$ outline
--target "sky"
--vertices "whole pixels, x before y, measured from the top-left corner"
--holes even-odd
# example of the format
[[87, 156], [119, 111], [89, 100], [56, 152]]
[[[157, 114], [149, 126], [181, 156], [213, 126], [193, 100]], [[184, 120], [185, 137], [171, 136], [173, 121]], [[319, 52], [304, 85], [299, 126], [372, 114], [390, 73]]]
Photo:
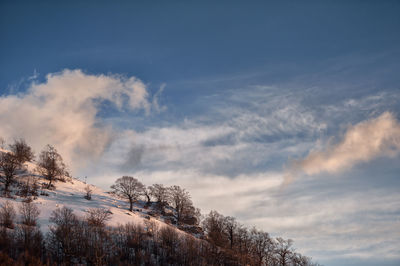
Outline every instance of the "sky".
[[400, 265], [400, 154], [400, 2], [396, 1], [262, 1], [151, 1], [0, 1], [0, 135], [9, 143], [16, 138], [25, 138], [38, 154], [47, 143], [54, 145], [62, 155], [73, 175], [106, 189], [121, 175], [132, 175], [147, 185], [158, 183], [183, 186], [191, 193], [194, 204], [205, 213], [214, 209], [225, 215], [235, 216], [239, 222], [265, 230], [272, 235], [292, 239], [298, 251], [325, 265]]

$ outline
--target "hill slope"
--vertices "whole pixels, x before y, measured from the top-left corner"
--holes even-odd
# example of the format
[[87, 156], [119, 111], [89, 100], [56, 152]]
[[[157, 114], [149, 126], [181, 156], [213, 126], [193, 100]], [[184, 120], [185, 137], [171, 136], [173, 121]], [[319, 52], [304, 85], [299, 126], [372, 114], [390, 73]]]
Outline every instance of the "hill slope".
[[[54, 188], [46, 189], [49, 181], [36, 174], [37, 165], [33, 163], [26, 163], [18, 169], [14, 182], [6, 194], [2, 188], [0, 200], [0, 265], [46, 265], [50, 264], [69, 265], [75, 264], [84, 265], [317, 265], [311, 259], [296, 252], [290, 239], [271, 238], [268, 233], [254, 228], [249, 229], [240, 224], [232, 217], [225, 217], [214, 210], [203, 219], [205, 233], [198, 225], [197, 213], [179, 220], [178, 207], [174, 209], [165, 201], [157, 200], [166, 203], [146, 202], [139, 200], [134, 203], [132, 211], [129, 211], [130, 204], [111, 193], [72, 177], [64, 176], [62, 181], [57, 181]], [[27, 213], [19, 212], [14, 222], [4, 222], [10, 205], [18, 211], [20, 206], [36, 206], [40, 213], [36, 223], [30, 224], [21, 219]], [[87, 218], [97, 210], [110, 215], [106, 223], [96, 223]], [[169, 188], [168, 198], [174, 198], [173, 190], [179, 186], [173, 186]], [[89, 185], [91, 190], [91, 199], [87, 200], [85, 189]], [[25, 187], [36, 187], [35, 193]], [[0, 155], [9, 152], [0, 149]], [[1, 171], [1, 180], [5, 176]], [[32, 202], [27, 205], [22, 202]]]
[[[51, 190], [39, 188], [39, 194], [33, 203], [37, 205], [40, 211], [40, 215], [38, 221], [41, 226], [41, 231], [48, 232], [49, 219], [53, 211], [58, 208], [67, 207], [72, 209], [77, 216], [84, 217], [87, 215], [89, 209], [98, 208], [109, 210], [111, 214], [110, 219], [106, 225], [113, 226], [123, 225], [127, 223], [132, 223], [144, 225], [146, 219], [156, 222], [158, 226], [169, 226], [164, 221], [165, 217], [157, 214], [157, 218], [153, 217], [157, 211], [153, 205], [148, 206], [142, 201], [137, 201], [134, 205], [133, 213], [129, 211], [129, 203], [122, 199], [91, 184], [88, 184], [78, 179], [71, 177], [65, 177], [65, 182], [59, 181], [55, 183], [55, 189]], [[40, 185], [49, 182], [36, 174], [35, 173], [36, 164], [32, 163], [24, 163], [24, 170], [20, 170], [17, 176], [17, 181], [21, 182], [30, 177], [36, 179]], [[13, 185], [11, 196], [13, 198], [0, 197], [0, 205], [10, 200], [17, 207], [18, 203], [27, 199], [16, 195], [17, 187]], [[89, 185], [92, 190], [92, 196], [90, 201], [85, 198], [86, 193], [84, 188]], [[6, 151], [0, 149], [0, 152], [8, 152]]]

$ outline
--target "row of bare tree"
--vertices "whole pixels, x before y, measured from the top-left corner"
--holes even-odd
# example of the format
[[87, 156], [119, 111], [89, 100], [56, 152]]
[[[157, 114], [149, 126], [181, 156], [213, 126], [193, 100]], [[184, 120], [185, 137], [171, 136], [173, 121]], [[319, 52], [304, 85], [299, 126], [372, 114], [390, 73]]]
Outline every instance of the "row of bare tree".
[[249, 229], [237, 222], [235, 218], [230, 216], [223, 216], [216, 211], [212, 211], [202, 220], [202, 226], [206, 234], [208, 241], [232, 254], [235, 254], [235, 258], [239, 261], [241, 265], [318, 265], [312, 262], [310, 258], [297, 253], [293, 247], [293, 242], [291, 239], [273, 238], [266, 232], [255, 228]]
[[255, 229], [249, 230], [239, 225], [230, 217], [225, 217], [215, 212], [211, 212], [203, 222], [207, 233], [207, 240], [199, 239], [167, 225], [159, 225], [153, 220], [147, 220], [142, 224], [136, 224], [130, 223], [116, 227], [107, 227], [106, 223], [111, 214], [103, 209], [89, 209], [86, 216], [81, 218], [74, 214], [73, 210], [67, 207], [59, 208], [53, 211], [50, 218], [50, 230], [44, 237], [41, 233], [37, 222], [39, 211], [34, 203], [21, 203], [19, 210], [19, 219], [16, 219], [16, 213], [11, 203], [7, 202], [0, 207], [0, 265], [145, 265], [299, 265], [316, 265], [309, 258], [296, 253], [292, 247], [292, 241], [279, 238], [273, 239], [266, 233]]
[[[0, 181], [4, 184], [3, 191], [7, 196], [10, 191], [10, 186], [16, 182], [16, 177], [19, 171], [23, 171], [23, 165], [27, 162], [31, 162], [36, 158], [30, 146], [26, 143], [24, 139], [14, 140], [14, 143], [9, 145], [9, 151], [0, 152]], [[65, 165], [61, 156], [53, 146], [47, 145], [39, 155], [35, 171], [44, 178], [48, 180], [46, 187], [49, 190], [53, 185], [54, 181], [63, 179], [65, 175], [68, 175]], [[4, 142], [1, 146], [4, 147]]]
[[[203, 220], [201, 224], [205, 234], [205, 241], [220, 251], [213, 254], [217, 258], [222, 256], [221, 262], [236, 265], [313, 265], [311, 259], [296, 252], [293, 246], [293, 241], [289, 239], [277, 238], [273, 238], [267, 233], [255, 228], [249, 229], [238, 223], [234, 217], [224, 216], [215, 211], [211, 211]], [[130, 202], [130, 210], [132, 210], [133, 203], [143, 196], [149, 205], [153, 200], [160, 206], [173, 206], [175, 210], [177, 221], [182, 224], [189, 217], [195, 217], [199, 220], [199, 216], [194, 215], [194, 208], [188, 192], [178, 186], [165, 187], [163, 184], [156, 184], [147, 187], [135, 178], [128, 176], [124, 176], [118, 179], [112, 187], [116, 194], [126, 199]]]
[[111, 186], [115, 194], [129, 201], [130, 205], [130, 211], [132, 211], [134, 202], [136, 202], [140, 197], [144, 197], [148, 206], [153, 202], [155, 202], [158, 209], [163, 213], [166, 206], [172, 206], [174, 209], [174, 214], [178, 224], [187, 222], [194, 219], [197, 220], [190, 224], [197, 224], [200, 220], [200, 210], [195, 208], [193, 205], [190, 194], [184, 189], [176, 185], [168, 187], [161, 184], [156, 184], [149, 186], [145, 186], [136, 178], [129, 176], [123, 176], [115, 181], [115, 184]]
[[40, 230], [38, 222], [38, 219], [40, 212], [36, 205], [30, 202], [24, 202], [20, 203], [17, 220], [17, 213], [11, 201], [7, 201], [0, 206], [0, 265], [42, 265], [42, 255], [44, 242], [43, 235]]

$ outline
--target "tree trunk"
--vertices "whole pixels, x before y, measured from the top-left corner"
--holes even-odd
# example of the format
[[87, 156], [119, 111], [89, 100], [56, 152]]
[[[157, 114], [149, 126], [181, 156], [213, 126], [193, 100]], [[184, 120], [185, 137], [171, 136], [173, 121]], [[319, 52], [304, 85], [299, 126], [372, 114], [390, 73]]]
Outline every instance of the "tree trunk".
[[130, 205], [130, 209], [129, 209], [132, 213], [133, 207], [133, 200], [131, 199], [129, 199]]
[[5, 185], [5, 187], [4, 191], [7, 196], [9, 188], [9, 183], [11, 183], [7, 180], [6, 180]]
[[51, 189], [50, 188], [52, 182], [52, 178], [50, 178], [50, 180], [47, 186], [47, 189]]

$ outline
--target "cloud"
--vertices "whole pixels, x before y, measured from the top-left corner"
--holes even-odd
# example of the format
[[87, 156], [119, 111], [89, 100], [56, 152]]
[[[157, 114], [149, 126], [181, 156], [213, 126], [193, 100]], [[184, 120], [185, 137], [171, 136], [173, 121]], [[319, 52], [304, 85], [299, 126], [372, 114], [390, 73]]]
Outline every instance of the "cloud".
[[[126, 136], [124, 144], [111, 148], [109, 152], [120, 155], [111, 157], [119, 157], [126, 160], [118, 163], [124, 171], [130, 170], [170, 170], [193, 169], [204, 173], [234, 177], [244, 173], [257, 172], [261, 170], [276, 170], [281, 168], [282, 162], [274, 163], [281, 158], [285, 159], [299, 150], [312, 143], [313, 138], [325, 130], [326, 126], [324, 122], [319, 120], [311, 110], [302, 106], [298, 97], [285, 94], [282, 96], [279, 89], [262, 87], [249, 91], [230, 91], [226, 94], [208, 98], [205, 103], [201, 98], [196, 100], [194, 109], [200, 109], [196, 104], [203, 106], [204, 113], [186, 118], [181, 122], [170, 123], [163, 121]], [[296, 142], [301, 138], [301, 145]]]
[[111, 126], [102, 124], [98, 116], [102, 104], [109, 103], [119, 110], [127, 109], [129, 111], [142, 109], [147, 113], [152, 109], [145, 83], [134, 77], [124, 77], [117, 75], [94, 75], [86, 74], [79, 70], [65, 70], [58, 73], [48, 74], [44, 83], [32, 83], [25, 93], [0, 97], [0, 135], [10, 141], [14, 138], [23, 137], [38, 151], [48, 143], [56, 147], [69, 165], [75, 169], [80, 167], [90, 160], [101, 155], [113, 137], [113, 131]]
[[384, 112], [383, 114], [376, 118], [361, 122], [353, 126], [349, 126], [341, 141], [336, 144], [330, 144], [322, 151], [311, 151], [306, 158], [294, 161], [285, 178], [285, 184], [290, 183], [294, 177], [302, 172], [308, 175], [315, 175], [323, 172], [334, 173], [350, 168], [358, 163], [367, 162], [381, 156], [392, 157], [398, 154], [400, 150], [400, 125], [392, 113], [388, 112]]
[[155, 111], [159, 113], [160, 112], [164, 111], [168, 108], [164, 105], [161, 105], [160, 103], [160, 99], [162, 94], [164, 90], [166, 85], [164, 84], [163, 83], [160, 87], [160, 89], [154, 94], [153, 98], [152, 105]]

